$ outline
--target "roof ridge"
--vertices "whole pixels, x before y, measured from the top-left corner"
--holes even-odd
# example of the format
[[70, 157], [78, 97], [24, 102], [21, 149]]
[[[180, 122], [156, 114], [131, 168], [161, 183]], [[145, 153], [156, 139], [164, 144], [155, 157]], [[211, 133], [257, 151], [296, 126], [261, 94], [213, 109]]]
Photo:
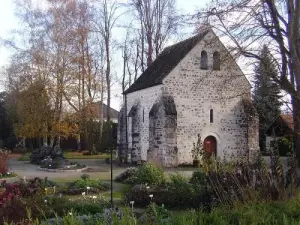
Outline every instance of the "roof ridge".
[[172, 48], [173, 47], [183, 44], [185, 42], [192, 40], [196, 38], [201, 38], [201, 35], [204, 35], [202, 34], [208, 31], [204, 31], [202, 32], [197, 34], [192, 36], [192, 37], [187, 38], [171, 45], [164, 48], [162, 52], [161, 53], [161, 54], [165, 51]]
[[211, 29], [206, 29], [203, 31], [198, 33], [198, 34], [186, 39], [165, 48], [157, 57], [152, 63], [138, 78], [127, 90], [125, 90], [123, 94], [125, 94], [133, 92], [154, 86], [161, 84], [163, 79], [175, 68], [178, 64], [195, 46]]

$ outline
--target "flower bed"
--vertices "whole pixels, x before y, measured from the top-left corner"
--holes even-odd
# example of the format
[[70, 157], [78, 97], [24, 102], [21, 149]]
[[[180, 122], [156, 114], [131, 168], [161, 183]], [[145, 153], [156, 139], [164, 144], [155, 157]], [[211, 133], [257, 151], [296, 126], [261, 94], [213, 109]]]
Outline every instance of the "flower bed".
[[80, 172], [88, 168], [86, 167], [88, 166], [82, 165], [77, 165], [79, 166], [72, 167], [58, 168], [54, 169], [41, 167], [38, 167], [39, 170], [50, 172]]
[[18, 175], [14, 172], [7, 172], [3, 174], [0, 174], [0, 180], [11, 178], [13, 178], [17, 176]]
[[62, 194], [63, 193], [69, 195], [79, 195], [77, 194], [87, 195], [90, 193], [99, 193], [99, 192], [108, 190], [110, 187], [111, 186], [107, 183], [104, 183], [99, 180], [96, 180], [90, 179], [88, 174], [83, 174], [81, 177], [81, 179], [79, 179], [70, 184], [67, 190], [63, 190]]

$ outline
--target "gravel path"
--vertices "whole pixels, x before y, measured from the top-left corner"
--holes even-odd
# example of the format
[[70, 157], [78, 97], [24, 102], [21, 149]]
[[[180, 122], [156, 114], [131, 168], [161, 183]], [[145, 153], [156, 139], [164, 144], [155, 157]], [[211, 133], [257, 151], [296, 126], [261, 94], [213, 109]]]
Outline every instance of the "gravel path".
[[[95, 170], [98, 172], [50, 172], [42, 171], [38, 170], [36, 165], [32, 165], [27, 161], [18, 161], [17, 158], [10, 158], [9, 161], [9, 167], [10, 171], [14, 171], [19, 175], [16, 179], [25, 177], [28, 178], [40, 177], [41, 178], [47, 177], [50, 179], [60, 181], [71, 181], [77, 179], [84, 173], [89, 174], [91, 178], [95, 179], [110, 180], [110, 165], [106, 163], [103, 159], [82, 159], [74, 160], [80, 163], [87, 165], [87, 167]], [[165, 170], [167, 174], [172, 174], [179, 173], [185, 176], [191, 176], [193, 172], [198, 169], [192, 168], [170, 168]], [[114, 177], [118, 175], [125, 170], [125, 167], [120, 167], [114, 166], [113, 173]], [[287, 161], [287, 157], [280, 157], [286, 170]], [[270, 162], [269, 157], [263, 157], [268, 165]]]
[[[41, 177], [39, 178], [47, 177], [53, 180], [59, 180], [64, 181], [74, 180], [80, 177], [84, 172], [67, 172], [69, 171], [63, 172], [51, 172], [41, 171], [37, 169], [38, 166], [30, 164], [28, 161], [19, 161], [14, 158], [8, 160], [9, 170], [17, 173], [19, 178], [23, 178], [24, 176], [27, 178]], [[110, 179], [110, 165], [106, 164], [104, 160], [77, 160], [75, 161], [85, 165], [89, 168], [93, 168], [98, 172], [87, 172], [91, 178], [97, 178], [101, 179], [106, 180]], [[114, 167], [113, 171], [114, 177], [121, 173], [125, 168]]]

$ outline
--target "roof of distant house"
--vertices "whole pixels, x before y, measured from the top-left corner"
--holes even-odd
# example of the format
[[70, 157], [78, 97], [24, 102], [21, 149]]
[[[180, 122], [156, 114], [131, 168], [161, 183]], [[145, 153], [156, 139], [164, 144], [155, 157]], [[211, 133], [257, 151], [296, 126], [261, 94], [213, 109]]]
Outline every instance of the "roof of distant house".
[[294, 126], [293, 115], [291, 114], [281, 114], [280, 117], [291, 130], [294, 130]]
[[[87, 110], [86, 114], [87, 118], [100, 118], [100, 106], [101, 102], [99, 100], [98, 102], [94, 102], [87, 106]], [[110, 115], [111, 119], [117, 119], [118, 117], [119, 112], [116, 110], [112, 108], [110, 108]], [[105, 120], [107, 117], [107, 110], [108, 106], [106, 104], [102, 103], [103, 117]], [[77, 112], [76, 114], [78, 114]]]
[[124, 93], [125, 94], [133, 92], [150, 87], [157, 85], [162, 83], [162, 81], [178, 64], [194, 47], [210, 30], [206, 30], [192, 37], [178, 43], [165, 48], [162, 52], [145, 71]]
[[275, 132], [275, 136], [279, 136], [292, 135], [294, 131], [294, 126], [293, 115], [291, 114], [281, 114], [272, 124], [268, 129], [266, 133], [270, 136], [274, 135], [274, 131]]

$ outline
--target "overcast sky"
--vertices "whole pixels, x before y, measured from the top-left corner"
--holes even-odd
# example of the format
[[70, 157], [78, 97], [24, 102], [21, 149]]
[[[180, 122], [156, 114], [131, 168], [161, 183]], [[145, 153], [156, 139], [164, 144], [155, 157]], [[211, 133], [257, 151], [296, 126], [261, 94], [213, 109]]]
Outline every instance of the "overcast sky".
[[[0, 37], [4, 39], [8, 39], [11, 34], [10, 31], [13, 29], [17, 28], [18, 24], [18, 21], [15, 16], [14, 7], [14, 0], [0, 0]], [[177, 0], [177, 8], [182, 12], [187, 13], [191, 13], [195, 12], [195, 10], [201, 7], [206, 6], [204, 5], [210, 1], [208, 0]], [[8, 63], [9, 57], [9, 51], [2, 46], [0, 46], [0, 67]], [[120, 103], [120, 96], [119, 94], [119, 98], [113, 99], [112, 104], [113, 108], [119, 109]], [[0, 91], [4, 90], [3, 89], [2, 82], [3, 84], [3, 78], [0, 73]], [[121, 0], [119, 1], [126, 2], [126, 0], [125, 0]], [[116, 92], [118, 92], [116, 88]], [[119, 93], [115, 93], [115, 95], [117, 94]]]

